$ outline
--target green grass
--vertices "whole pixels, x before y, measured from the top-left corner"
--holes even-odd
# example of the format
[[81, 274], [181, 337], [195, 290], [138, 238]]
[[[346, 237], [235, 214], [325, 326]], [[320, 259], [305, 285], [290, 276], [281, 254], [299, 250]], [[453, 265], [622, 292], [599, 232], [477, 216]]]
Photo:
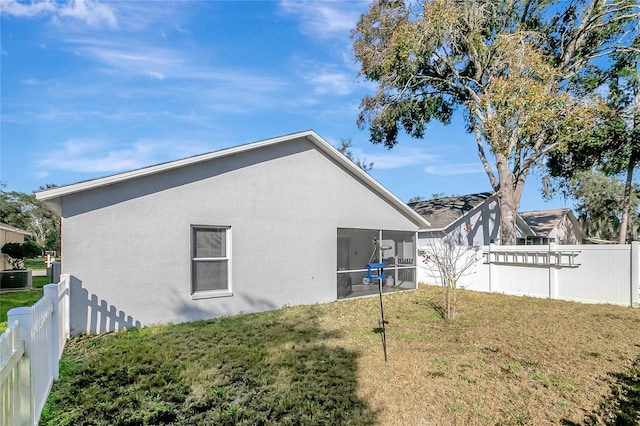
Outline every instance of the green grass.
[[384, 296], [389, 362], [384, 361], [380, 335], [378, 298], [369, 298], [191, 323], [150, 327], [70, 339], [61, 362], [61, 377], [53, 389], [42, 416], [42, 425], [214, 425], [381, 424], [385, 425], [448, 424], [480, 425], [599, 424], [633, 424], [640, 407], [640, 310], [606, 305], [593, 305], [462, 291], [459, 296], [457, 323], [444, 322], [435, 307], [441, 298], [438, 288], [429, 288]]
[[329, 424], [373, 424], [373, 415], [364, 402], [356, 394], [356, 352], [342, 348], [326, 345], [324, 341], [337, 337], [340, 331], [321, 331], [312, 309], [291, 315], [292, 310], [225, 318], [220, 320], [140, 329], [72, 340], [61, 365], [63, 379], [57, 383], [42, 416], [41, 423], [47, 425], [93, 424], [98, 425], [129, 425], [174, 424], [178, 425]]
[[0, 293], [0, 329], [2, 332], [6, 329], [8, 324], [7, 319], [7, 312], [13, 308], [27, 306], [31, 306], [37, 302], [42, 297], [43, 293], [42, 287], [50, 282], [49, 277], [33, 277], [33, 290], [27, 291], [16, 291]]
[[3, 333], [8, 326], [7, 317], [7, 312], [13, 308], [33, 305], [42, 297], [43, 293], [42, 287], [34, 290], [26, 291], [4, 292], [0, 294], [0, 329]]
[[33, 270], [37, 270], [46, 269], [46, 258], [42, 257], [38, 257], [38, 258], [29, 259], [25, 259], [24, 264], [25, 269]]

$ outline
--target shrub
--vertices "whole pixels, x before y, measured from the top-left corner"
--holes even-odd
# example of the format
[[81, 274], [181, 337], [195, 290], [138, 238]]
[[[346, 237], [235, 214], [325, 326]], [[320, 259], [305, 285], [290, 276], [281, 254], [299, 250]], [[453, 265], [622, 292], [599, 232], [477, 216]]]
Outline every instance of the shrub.
[[11, 242], [4, 245], [0, 250], [4, 254], [6, 254], [9, 258], [8, 260], [13, 269], [24, 269], [24, 259], [36, 257], [41, 254], [41, 249], [35, 242], [28, 240], [23, 243]]

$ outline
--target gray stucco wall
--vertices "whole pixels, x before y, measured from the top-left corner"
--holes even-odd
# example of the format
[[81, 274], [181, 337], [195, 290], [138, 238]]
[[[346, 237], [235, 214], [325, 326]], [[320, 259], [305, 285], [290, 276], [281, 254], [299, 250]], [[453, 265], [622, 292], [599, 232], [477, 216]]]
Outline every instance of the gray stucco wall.
[[[417, 225], [327, 157], [305, 138], [62, 197], [63, 254], [63, 273], [73, 274], [71, 326], [73, 333], [98, 332], [129, 326], [188, 321], [246, 312], [276, 309], [286, 305], [321, 303], [336, 300], [337, 227], [342, 227], [417, 231]], [[190, 293], [190, 225], [209, 225], [232, 226], [232, 296], [193, 300]]]

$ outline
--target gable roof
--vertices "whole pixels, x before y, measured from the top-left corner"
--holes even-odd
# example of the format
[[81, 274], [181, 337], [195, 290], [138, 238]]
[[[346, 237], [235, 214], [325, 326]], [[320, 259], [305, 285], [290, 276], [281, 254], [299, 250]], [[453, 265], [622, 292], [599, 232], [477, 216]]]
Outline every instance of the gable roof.
[[32, 236], [32, 233], [26, 230], [9, 225], [4, 223], [0, 223], [0, 230], [12, 232], [28, 236]]
[[492, 192], [483, 192], [483, 193], [437, 198], [429, 200], [411, 203], [407, 204], [428, 221], [435, 228], [434, 230], [444, 229], [455, 222], [462, 217], [468, 212], [477, 208], [483, 204], [495, 194]]
[[[577, 223], [577, 222], [570, 208], [559, 208], [561, 209], [540, 210], [525, 212], [519, 212], [518, 214], [535, 234], [537, 236], [548, 236], [551, 231], [555, 228], [557, 224], [567, 216], [568, 216], [570, 220]], [[581, 227], [578, 227], [580, 233], [582, 233]]]
[[296, 140], [301, 138], [305, 138], [355, 178], [386, 201], [422, 229], [430, 226], [429, 222], [412, 209], [341, 153], [334, 147], [311, 130], [305, 131], [228, 148], [212, 152], [121, 173], [68, 185], [52, 188], [36, 192], [36, 199], [43, 201], [53, 210], [60, 214], [60, 206], [62, 197], [142, 177], [156, 174], [216, 159], [221, 159], [225, 157]]

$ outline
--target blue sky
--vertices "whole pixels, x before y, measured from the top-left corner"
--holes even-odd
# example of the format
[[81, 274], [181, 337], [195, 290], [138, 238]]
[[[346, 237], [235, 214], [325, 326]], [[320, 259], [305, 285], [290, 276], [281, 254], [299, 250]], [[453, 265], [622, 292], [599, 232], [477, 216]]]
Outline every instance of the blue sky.
[[[374, 85], [358, 78], [349, 35], [357, 20], [368, 9], [368, 1], [102, 1], [88, 0], [23, 2], [0, 0], [1, 125], [0, 134], [0, 180], [11, 190], [30, 192], [47, 183], [67, 184], [277, 136], [312, 129], [336, 147], [342, 138], [351, 138], [356, 156], [375, 163], [371, 175], [404, 201], [416, 195], [430, 198], [432, 194], [465, 194], [492, 190], [481, 166], [472, 135], [466, 133], [462, 115], [457, 116], [448, 127], [433, 123], [422, 141], [402, 136], [398, 145], [391, 150], [370, 143], [368, 131], [358, 129], [356, 122], [360, 98], [374, 92]], [[538, 173], [528, 179], [520, 210], [566, 207], [565, 200], [542, 201]]]

